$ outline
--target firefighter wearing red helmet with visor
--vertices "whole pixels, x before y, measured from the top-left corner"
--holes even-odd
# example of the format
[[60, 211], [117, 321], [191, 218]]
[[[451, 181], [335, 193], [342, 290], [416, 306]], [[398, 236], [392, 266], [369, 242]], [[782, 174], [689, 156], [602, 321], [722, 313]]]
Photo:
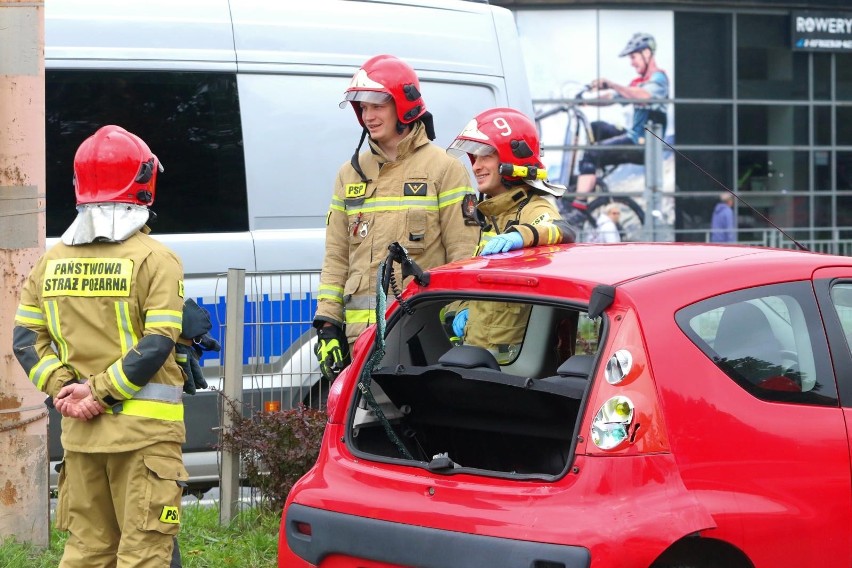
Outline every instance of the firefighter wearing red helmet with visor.
[[65, 453], [60, 472], [56, 527], [69, 532], [60, 566], [64, 568], [93, 568], [119, 566], [181, 566], [175, 536], [179, 531], [182, 484], [188, 479], [180, 448], [185, 439], [182, 397], [184, 377], [174, 352], [182, 329], [183, 264], [172, 251], [148, 235], [149, 206], [154, 203], [160, 162], [141, 138], [116, 125], [103, 126], [81, 144], [74, 158], [74, 180], [78, 215], [59, 241], [38, 260], [22, 289], [13, 332], [14, 353], [36, 388], [52, 397], [62, 417], [62, 443]]
[[[547, 174], [540, 157], [540, 145], [535, 125], [526, 115], [512, 108], [492, 108], [472, 119], [447, 149], [451, 154], [466, 154], [471, 162], [481, 199], [476, 208], [483, 229], [476, 254], [488, 255], [530, 246], [549, 245], [575, 242], [575, 232], [561, 219], [553, 200], [564, 193], [565, 187], [547, 181]], [[453, 319], [453, 333], [466, 344], [481, 346], [493, 351], [499, 362], [510, 357], [511, 351], [521, 343], [529, 314], [529, 306], [499, 302], [472, 302], [469, 306], [458, 310]]]
[[[359, 334], [375, 320], [377, 267], [387, 255], [388, 245], [396, 241], [403, 245], [421, 268], [427, 269], [470, 256], [477, 243], [479, 228], [474, 219], [463, 217], [464, 204], [476, 202], [467, 170], [441, 148], [431, 142], [435, 137], [432, 115], [426, 109], [417, 75], [407, 63], [392, 55], [378, 55], [368, 60], [354, 75], [346, 91], [341, 107], [349, 103], [363, 129], [360, 141], [351, 159], [339, 169], [327, 218], [326, 247], [314, 325], [319, 333], [316, 351], [323, 376], [331, 381], [348, 362], [349, 348]], [[370, 149], [358, 154], [366, 138]]]

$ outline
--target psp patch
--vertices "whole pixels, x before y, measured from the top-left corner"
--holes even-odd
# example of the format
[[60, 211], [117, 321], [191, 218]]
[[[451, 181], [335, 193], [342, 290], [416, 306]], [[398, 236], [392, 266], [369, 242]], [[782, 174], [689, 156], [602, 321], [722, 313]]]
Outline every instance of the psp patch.
[[425, 196], [427, 193], [428, 184], [424, 182], [404, 182], [404, 196]]
[[541, 223], [550, 221], [550, 217], [548, 213], [543, 213], [532, 221], [530, 224], [533, 225], [537, 225]]
[[366, 195], [367, 183], [351, 183], [345, 185], [345, 197], [349, 199], [356, 198], [364, 197]]
[[161, 522], [169, 524], [180, 524], [180, 513], [178, 507], [170, 506], [164, 506], [161, 512], [159, 519]]

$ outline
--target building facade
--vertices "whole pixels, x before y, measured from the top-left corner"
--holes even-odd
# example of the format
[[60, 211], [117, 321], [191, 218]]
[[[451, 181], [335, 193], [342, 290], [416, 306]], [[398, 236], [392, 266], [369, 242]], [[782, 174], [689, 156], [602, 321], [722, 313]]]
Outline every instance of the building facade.
[[[596, 76], [624, 84], [637, 75], [626, 57], [618, 57], [633, 32], [650, 32], [657, 41], [656, 60], [669, 77], [667, 141], [674, 147], [665, 149], [664, 197], [657, 216], [670, 228], [670, 239], [681, 241], [708, 241], [712, 211], [724, 186], [735, 191], [740, 198], [734, 205], [737, 241], [788, 246], [790, 241], [770, 225], [770, 221], [811, 249], [852, 254], [848, 245], [852, 238], [852, 4], [844, 2], [653, 3], [625, 1], [602, 4], [563, 2], [536, 3], [495, 1], [513, 10], [522, 36], [530, 83], [537, 112], [548, 117], [540, 122], [546, 150], [553, 161], [549, 167], [566, 182], [573, 182], [572, 157], [589, 148], [582, 138], [574, 138], [569, 114], [547, 111], [574, 104], [574, 95]], [[630, 183], [628, 173], [608, 184], [610, 192], [622, 191], [644, 205], [641, 184]], [[618, 111], [589, 104], [584, 107], [590, 119], [618, 123]], [[630, 103], [618, 106], [628, 124]]]

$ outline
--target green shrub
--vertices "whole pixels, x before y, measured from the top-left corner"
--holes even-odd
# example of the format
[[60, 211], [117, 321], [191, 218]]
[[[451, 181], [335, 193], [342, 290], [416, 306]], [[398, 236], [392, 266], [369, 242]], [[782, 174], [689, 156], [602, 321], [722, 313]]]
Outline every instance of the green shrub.
[[281, 511], [290, 490], [297, 480], [313, 466], [317, 458], [327, 418], [325, 411], [308, 408], [302, 405], [289, 410], [268, 412], [259, 411], [245, 417], [234, 401], [226, 401], [225, 409], [232, 421], [233, 427], [222, 435], [222, 449], [239, 454], [242, 467], [248, 485], [259, 489], [273, 511]]

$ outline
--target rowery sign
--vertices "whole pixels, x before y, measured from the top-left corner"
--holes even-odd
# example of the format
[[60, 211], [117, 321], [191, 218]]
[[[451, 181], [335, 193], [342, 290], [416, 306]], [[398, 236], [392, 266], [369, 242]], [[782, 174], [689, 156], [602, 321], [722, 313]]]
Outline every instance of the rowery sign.
[[852, 52], [852, 12], [809, 12], [793, 12], [791, 16], [791, 34], [792, 46], [794, 50], [809, 51], [829, 51]]

